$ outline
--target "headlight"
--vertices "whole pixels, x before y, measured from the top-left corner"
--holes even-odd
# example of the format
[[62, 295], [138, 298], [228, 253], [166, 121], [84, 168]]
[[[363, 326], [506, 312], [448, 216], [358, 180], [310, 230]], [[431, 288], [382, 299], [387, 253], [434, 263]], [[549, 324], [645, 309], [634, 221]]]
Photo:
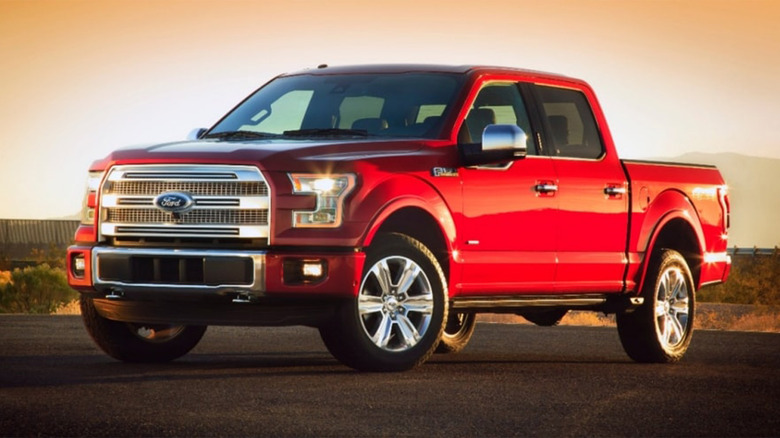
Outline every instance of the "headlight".
[[87, 225], [94, 225], [95, 221], [95, 210], [97, 206], [97, 192], [101, 183], [103, 174], [102, 172], [89, 172], [86, 184], [86, 192], [82, 204], [81, 223]]
[[338, 227], [342, 224], [344, 199], [355, 186], [355, 174], [338, 174], [334, 175], [316, 174], [289, 174], [293, 187], [293, 194], [312, 194], [316, 196], [316, 205], [314, 211], [293, 211], [293, 227], [300, 228], [315, 228]]

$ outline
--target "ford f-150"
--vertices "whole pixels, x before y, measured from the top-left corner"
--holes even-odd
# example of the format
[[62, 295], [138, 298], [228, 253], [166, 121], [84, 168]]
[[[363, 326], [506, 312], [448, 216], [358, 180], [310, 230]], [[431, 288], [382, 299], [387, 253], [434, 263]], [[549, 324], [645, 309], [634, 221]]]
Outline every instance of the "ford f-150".
[[81, 309], [86, 328], [99, 347], [115, 359], [133, 362], [169, 361], [184, 355], [198, 343], [208, 325], [306, 325], [317, 327], [326, 347], [339, 361], [358, 370], [397, 371], [420, 365], [435, 352], [457, 352], [465, 347], [475, 329], [475, 315], [481, 312], [518, 314], [539, 325], [555, 325], [572, 309], [615, 314], [620, 339], [628, 356], [639, 362], [675, 362], [684, 355], [693, 334], [696, 289], [726, 280], [731, 262], [726, 252], [729, 215], [728, 187], [715, 167], [620, 160], [595, 93], [584, 81], [557, 75], [502, 67], [406, 65], [320, 67], [276, 77], [245, 99], [211, 128], [194, 131], [186, 141], [117, 150], [90, 166], [81, 224], [67, 255], [69, 284], [81, 293]]

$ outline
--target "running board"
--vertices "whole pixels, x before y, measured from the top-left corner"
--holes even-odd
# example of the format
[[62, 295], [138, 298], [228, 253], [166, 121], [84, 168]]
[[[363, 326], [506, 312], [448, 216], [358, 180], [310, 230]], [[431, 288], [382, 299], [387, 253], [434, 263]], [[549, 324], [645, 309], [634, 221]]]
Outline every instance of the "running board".
[[618, 296], [599, 294], [597, 295], [569, 295], [551, 296], [547, 295], [523, 296], [516, 296], [456, 297], [452, 299], [451, 309], [490, 312], [508, 312], [514, 309], [521, 309], [533, 307], [581, 308], [585, 310], [600, 310], [612, 313], [622, 310], [628, 310], [639, 306], [643, 303], [643, 299], [639, 297]]

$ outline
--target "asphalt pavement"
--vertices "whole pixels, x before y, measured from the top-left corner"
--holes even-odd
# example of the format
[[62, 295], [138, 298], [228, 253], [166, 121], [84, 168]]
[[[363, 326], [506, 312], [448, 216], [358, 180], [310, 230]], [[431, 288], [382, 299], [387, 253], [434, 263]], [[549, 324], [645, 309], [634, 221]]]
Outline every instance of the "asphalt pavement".
[[686, 358], [674, 365], [646, 365], [633, 363], [622, 351], [615, 328], [581, 327], [551, 327], [480, 323], [468, 348], [455, 355], [438, 355], [418, 369], [402, 373], [358, 373], [338, 363], [326, 351], [315, 329], [302, 327], [272, 328], [210, 327], [202, 341], [190, 354], [174, 362], [160, 365], [124, 364], [111, 359], [95, 347], [77, 316], [40, 316], [0, 315], [0, 436], [258, 436], [291, 437], [322, 436], [502, 437], [515, 436], [567, 437], [586, 436], [780, 436], [780, 334], [697, 331]]

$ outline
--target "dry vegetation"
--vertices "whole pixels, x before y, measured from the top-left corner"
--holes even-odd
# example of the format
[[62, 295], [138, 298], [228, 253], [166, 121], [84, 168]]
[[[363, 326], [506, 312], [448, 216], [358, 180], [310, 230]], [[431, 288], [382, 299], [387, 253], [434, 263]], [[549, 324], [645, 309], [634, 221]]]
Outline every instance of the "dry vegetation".
[[[773, 255], [735, 256], [730, 278], [727, 284], [704, 288], [697, 293], [696, 327], [700, 329], [780, 332], [780, 255], [776, 251]], [[80, 311], [75, 292], [67, 288], [63, 263], [54, 252], [38, 252], [33, 255], [42, 265], [12, 271], [0, 270], [0, 313], [48, 313], [78, 315]], [[583, 326], [614, 326], [614, 316], [588, 312], [571, 311], [563, 319], [560, 325]], [[485, 322], [531, 324], [520, 316], [505, 314], [485, 314], [479, 316], [479, 320]]]

